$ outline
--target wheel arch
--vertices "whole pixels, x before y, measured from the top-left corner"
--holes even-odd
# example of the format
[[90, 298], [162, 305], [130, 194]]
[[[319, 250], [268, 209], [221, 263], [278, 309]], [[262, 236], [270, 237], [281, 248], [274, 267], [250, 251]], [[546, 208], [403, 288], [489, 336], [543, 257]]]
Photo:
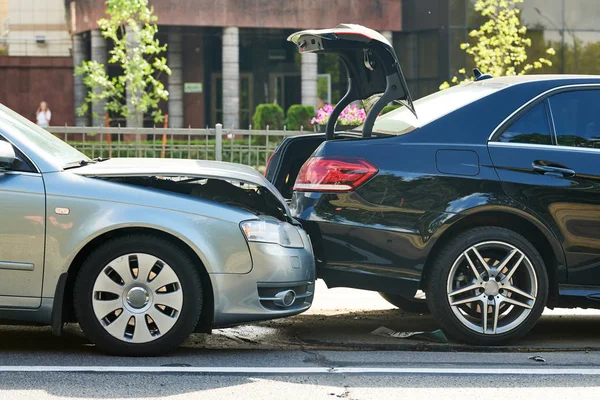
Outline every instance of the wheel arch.
[[144, 227], [124, 227], [105, 232], [91, 240], [82, 247], [74, 258], [68, 268], [66, 282], [64, 288], [62, 304], [54, 304], [54, 308], [60, 308], [62, 312], [62, 319], [61, 324], [67, 322], [71, 322], [75, 320], [75, 315], [73, 307], [73, 292], [76, 278], [80, 269], [84, 262], [94, 249], [106, 242], [121, 237], [135, 235], [149, 235], [166, 240], [177, 245], [180, 248], [193, 260], [198, 267], [205, 297], [202, 307], [201, 315], [195, 331], [200, 332], [210, 332], [213, 319], [214, 309], [214, 290], [210, 278], [203, 261], [197, 253], [183, 240], [169, 233], [157, 229]]
[[425, 262], [420, 284], [421, 289], [425, 289], [431, 266], [441, 250], [452, 238], [469, 229], [488, 226], [504, 228], [515, 232], [521, 235], [531, 242], [536, 249], [540, 252], [548, 273], [549, 283], [548, 307], [554, 307], [558, 302], [558, 284], [563, 280], [566, 273], [566, 260], [562, 247], [557, 239], [551, 231], [532, 216], [523, 211], [515, 209], [485, 209], [472, 211], [463, 216], [445, 229], [434, 242]]

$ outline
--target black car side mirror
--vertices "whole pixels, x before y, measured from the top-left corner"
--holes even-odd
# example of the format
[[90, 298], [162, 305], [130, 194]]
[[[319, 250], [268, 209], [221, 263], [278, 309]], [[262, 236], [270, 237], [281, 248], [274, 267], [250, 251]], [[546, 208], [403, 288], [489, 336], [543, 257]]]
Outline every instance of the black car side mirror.
[[13, 146], [8, 142], [4, 141], [0, 141], [0, 170], [6, 170], [10, 169], [14, 166], [16, 159], [15, 152]]

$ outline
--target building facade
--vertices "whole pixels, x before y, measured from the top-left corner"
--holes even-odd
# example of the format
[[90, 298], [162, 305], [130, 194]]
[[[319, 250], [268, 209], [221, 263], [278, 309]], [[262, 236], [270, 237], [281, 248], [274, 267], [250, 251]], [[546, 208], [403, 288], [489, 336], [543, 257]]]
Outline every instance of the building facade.
[[[171, 127], [206, 127], [219, 122], [228, 127], [248, 128], [256, 105], [275, 102], [285, 109], [294, 104], [318, 105], [337, 102], [346, 90], [345, 72], [336, 57], [331, 55], [300, 55], [286, 39], [289, 34], [300, 29], [333, 27], [342, 22], [357, 23], [382, 31], [393, 42], [414, 99], [436, 91], [441, 83], [450, 79], [462, 67], [473, 67], [459, 44], [469, 40], [468, 32], [483, 23], [473, 8], [474, 0], [218, 0], [149, 0], [159, 19], [159, 39], [168, 45], [167, 60], [174, 74], [162, 78], [170, 93], [170, 101], [161, 105], [161, 111], [168, 116]], [[110, 44], [102, 38], [95, 22], [105, 14], [105, 0], [0, 0], [0, 82], [0, 101], [30, 118], [41, 100], [48, 101], [55, 117], [53, 124], [104, 125], [104, 118], [92, 121], [91, 115], [77, 116], [75, 110], [85, 98], [86, 90], [80, 78], [73, 77], [73, 68], [84, 60], [93, 59], [106, 63]], [[600, 0], [524, 0], [522, 16], [534, 44], [529, 53], [532, 59], [544, 55], [548, 47], [554, 47], [553, 66], [535, 72], [600, 74], [595, 51], [600, 50], [600, 28], [595, 24], [600, 14]], [[104, 104], [94, 104], [92, 108], [96, 115], [104, 115]], [[113, 115], [113, 124], [127, 123]], [[119, 71], [109, 65], [109, 75]]]
[[65, 16], [65, 0], [4, 0], [4, 6], [0, 5], [0, 16], [3, 9], [7, 10], [2, 21], [3, 35], [5, 39], [8, 56], [47, 57], [70, 57], [71, 40], [69, 29]]
[[[416, 98], [435, 92], [441, 83], [458, 74], [458, 70], [463, 67], [473, 68], [472, 62], [460, 48], [460, 44], [469, 41], [468, 33], [482, 24], [481, 16], [475, 13], [473, 5], [476, 0], [403, 0], [403, 31], [394, 35], [394, 46], [398, 54], [412, 94]], [[528, 53], [531, 60], [541, 57], [549, 58], [553, 62], [553, 66], [534, 71], [534, 73], [600, 74], [600, 64], [596, 61], [600, 55], [600, 26], [597, 22], [600, 17], [600, 0], [526, 0], [521, 6], [521, 21], [528, 29], [528, 34], [533, 44]], [[545, 52], [551, 46], [557, 54], [551, 57]]]
[[35, 121], [35, 111], [41, 101], [48, 101], [53, 112], [52, 123], [58, 125], [70, 124], [74, 123], [73, 90], [73, 66], [71, 54], [72, 41], [66, 16], [64, 0], [0, 0], [0, 83], [0, 102]]
[[[334, 0], [326, 1], [306, 0], [290, 1], [268, 0], [181, 0], [175, 1], [155, 0], [150, 2], [158, 17], [160, 40], [168, 44], [167, 59], [173, 73], [164, 79], [171, 97], [162, 110], [169, 115], [169, 124], [174, 127], [202, 127], [219, 122], [228, 127], [248, 128], [255, 108], [258, 104], [276, 102], [285, 109], [294, 104], [316, 105], [338, 100], [346, 86], [345, 73], [335, 57], [308, 55], [300, 56], [292, 45], [286, 41], [288, 35], [300, 29], [333, 27], [342, 22], [360, 23], [388, 33], [401, 31], [402, 26], [402, 0]], [[100, 36], [95, 22], [105, 14], [104, 0], [79, 0], [68, 7], [73, 33], [73, 58], [76, 65], [86, 58], [105, 60], [106, 44]], [[85, 95], [85, 87], [75, 81], [75, 102], [80, 102]], [[87, 122], [81, 117], [78, 123]]]

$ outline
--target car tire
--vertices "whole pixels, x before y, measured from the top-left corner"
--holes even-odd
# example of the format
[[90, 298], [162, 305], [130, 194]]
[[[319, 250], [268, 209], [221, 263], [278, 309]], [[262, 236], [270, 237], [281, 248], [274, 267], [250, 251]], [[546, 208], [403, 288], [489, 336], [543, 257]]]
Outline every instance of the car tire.
[[447, 335], [459, 341], [476, 345], [502, 345], [524, 336], [535, 325], [542, 313], [546, 304], [549, 284], [547, 272], [543, 260], [538, 251], [527, 239], [517, 233], [507, 229], [495, 227], [484, 227], [467, 230], [445, 245], [435, 259], [429, 274], [427, 297], [429, 307], [433, 316]]
[[426, 314], [430, 314], [429, 308], [425, 300], [411, 300], [399, 295], [392, 294], [388, 294], [380, 292], [380, 296], [388, 302], [398, 308], [408, 313]]
[[131, 235], [110, 240], [97, 247], [88, 257], [79, 271], [74, 285], [74, 307], [77, 319], [84, 333], [100, 350], [114, 355], [137, 356], [155, 356], [169, 352], [181, 344], [195, 328], [200, 316], [203, 300], [203, 290], [197, 265], [180, 247], [169, 241], [149, 235]]

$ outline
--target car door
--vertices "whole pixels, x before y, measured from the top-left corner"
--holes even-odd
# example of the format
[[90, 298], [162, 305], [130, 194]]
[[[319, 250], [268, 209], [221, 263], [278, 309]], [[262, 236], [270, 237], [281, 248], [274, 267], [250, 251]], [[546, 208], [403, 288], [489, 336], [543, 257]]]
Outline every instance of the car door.
[[513, 119], [488, 146], [496, 170], [506, 192], [540, 217], [550, 226], [562, 243], [567, 263], [568, 282], [574, 284], [600, 285], [600, 90], [596, 87], [583, 88], [579, 87], [559, 89], [538, 102], [533, 104]]
[[36, 172], [32, 165], [17, 151], [17, 161], [14, 167], [0, 170], [0, 308], [38, 308], [41, 303], [41, 296], [44, 260], [45, 234], [45, 192], [42, 174]]

